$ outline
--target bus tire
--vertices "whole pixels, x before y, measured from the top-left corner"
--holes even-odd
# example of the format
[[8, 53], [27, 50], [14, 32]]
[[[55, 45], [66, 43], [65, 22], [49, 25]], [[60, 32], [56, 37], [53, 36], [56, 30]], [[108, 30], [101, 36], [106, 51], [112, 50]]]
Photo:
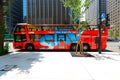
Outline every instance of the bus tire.
[[[70, 49], [72, 51], [76, 51], [77, 44], [75, 43], [73, 44], [71, 44]], [[79, 49], [79, 43], [78, 45], [78, 51]]]
[[33, 51], [34, 49], [34, 45], [32, 44], [26, 44], [25, 50], [26, 49], [28, 51]]
[[90, 49], [90, 48], [89, 44], [83, 44], [83, 50], [85, 51], [89, 51]]

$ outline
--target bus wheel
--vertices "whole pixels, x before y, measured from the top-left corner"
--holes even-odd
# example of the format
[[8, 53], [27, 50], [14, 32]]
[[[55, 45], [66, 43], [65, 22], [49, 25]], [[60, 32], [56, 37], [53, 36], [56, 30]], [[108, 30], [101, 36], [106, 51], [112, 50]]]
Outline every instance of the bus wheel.
[[90, 46], [87, 44], [83, 44], [83, 50], [85, 51], [89, 51], [90, 50]]
[[[75, 51], [76, 51], [77, 44], [73, 44], [70, 46], [70, 50]], [[79, 46], [78, 44], [78, 48], [79, 50]]]
[[35, 50], [34, 49], [34, 46], [31, 44], [27, 44], [26, 46], [26, 50], [31, 51]]

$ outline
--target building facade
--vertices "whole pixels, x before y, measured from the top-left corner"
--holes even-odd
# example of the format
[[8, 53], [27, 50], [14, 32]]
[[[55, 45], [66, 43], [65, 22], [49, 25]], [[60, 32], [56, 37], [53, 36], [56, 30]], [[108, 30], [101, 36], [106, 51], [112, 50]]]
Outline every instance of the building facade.
[[64, 7], [62, 3], [61, 4], [60, 0], [27, 0], [27, 9], [26, 22], [32, 24], [58, 24], [69, 23], [71, 22], [70, 17], [68, 14], [69, 14], [69, 9]]
[[[88, 24], [98, 24], [99, 20], [99, 0], [91, 0], [91, 2], [87, 10], [86, 11], [85, 16], [86, 20], [90, 23]], [[106, 15], [106, 0], [101, 0], [100, 5], [101, 7], [100, 14], [105, 13]]]
[[[110, 28], [115, 28], [119, 29], [119, 33], [120, 31], [120, 0], [107, 0], [107, 13], [109, 14], [110, 22]], [[119, 35], [120, 37], [120, 34]]]
[[6, 28], [5, 26], [6, 30], [6, 33], [12, 33], [14, 28], [17, 23], [19, 23], [23, 22], [23, 0], [14, 0], [16, 1], [9, 2], [9, 11], [7, 16], [5, 16], [5, 22]]

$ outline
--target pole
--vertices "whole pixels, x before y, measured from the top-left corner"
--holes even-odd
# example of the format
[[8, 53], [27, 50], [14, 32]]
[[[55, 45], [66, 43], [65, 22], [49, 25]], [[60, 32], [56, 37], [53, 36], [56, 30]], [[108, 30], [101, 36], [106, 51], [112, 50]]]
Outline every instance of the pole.
[[98, 26], [99, 32], [98, 33], [99, 37], [98, 48], [99, 53], [100, 55], [102, 51], [101, 50], [101, 0], [99, 0], [99, 22]]

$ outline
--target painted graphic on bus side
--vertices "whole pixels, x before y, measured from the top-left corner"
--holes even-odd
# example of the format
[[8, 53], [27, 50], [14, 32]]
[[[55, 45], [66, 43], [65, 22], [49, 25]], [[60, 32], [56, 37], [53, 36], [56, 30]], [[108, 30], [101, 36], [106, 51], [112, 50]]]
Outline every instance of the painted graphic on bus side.
[[[57, 48], [62, 49], [63, 47], [63, 49], [68, 45], [70, 45], [70, 43], [77, 43], [80, 38], [80, 36], [82, 32], [82, 30], [79, 30], [77, 34], [76, 34], [72, 32], [67, 32], [67, 30], [55, 30], [55, 34], [50, 34], [42, 35], [40, 39], [40, 44], [44, 46], [48, 46], [47, 50], [48, 49], [59, 49]], [[43, 49], [47, 49], [45, 48], [40, 48]]]

